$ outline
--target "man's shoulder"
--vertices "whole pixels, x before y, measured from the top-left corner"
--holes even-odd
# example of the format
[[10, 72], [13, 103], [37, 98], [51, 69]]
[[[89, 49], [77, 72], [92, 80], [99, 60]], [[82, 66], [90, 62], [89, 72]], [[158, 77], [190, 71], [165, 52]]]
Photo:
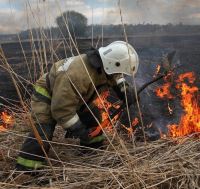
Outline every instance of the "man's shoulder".
[[57, 73], [58, 72], [68, 72], [74, 69], [78, 69], [80, 70], [83, 64], [83, 62], [87, 62], [87, 58], [85, 54], [81, 54], [81, 55], [70, 57], [68, 57], [64, 59], [60, 60], [53, 64], [55, 65], [53, 66]]
[[85, 54], [81, 54], [83, 55], [73, 57], [73, 59], [72, 60], [68, 60], [65, 64], [66, 64], [66, 70], [67, 74], [68, 74], [72, 77], [76, 77], [81, 78], [86, 77], [88, 74], [92, 75], [93, 71], [89, 65], [87, 57]]

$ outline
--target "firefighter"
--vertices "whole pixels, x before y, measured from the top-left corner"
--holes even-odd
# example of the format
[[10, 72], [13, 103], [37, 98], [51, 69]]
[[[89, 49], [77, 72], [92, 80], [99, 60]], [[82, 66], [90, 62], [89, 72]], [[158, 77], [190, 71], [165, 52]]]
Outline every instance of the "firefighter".
[[[32, 117], [35, 123], [36, 128], [41, 138], [42, 138], [45, 151], [48, 153], [50, 146], [49, 140], [50, 142], [52, 140], [54, 131], [56, 125], [61, 125], [66, 132], [66, 137], [75, 138], [80, 138], [80, 144], [91, 147], [99, 147], [104, 140], [104, 135], [101, 133], [97, 136], [93, 138], [89, 137], [90, 128], [98, 125], [96, 120], [101, 121], [101, 115], [97, 108], [91, 103], [96, 93], [95, 86], [97, 90], [107, 87], [113, 87], [122, 99], [125, 97], [123, 88], [125, 80], [122, 74], [134, 76], [138, 68], [139, 62], [137, 53], [131, 45], [122, 41], [115, 41], [107, 46], [91, 50], [85, 54], [64, 59], [55, 63], [51, 68], [49, 73], [45, 74], [36, 82], [31, 100], [31, 109]], [[29, 135], [23, 144], [17, 159], [16, 170], [32, 170], [40, 168], [44, 165], [45, 159], [44, 153], [36, 139], [33, 132], [30, 132]], [[89, 110], [85, 110], [85, 103], [90, 105], [90, 109], [97, 119], [95, 119]], [[128, 102], [131, 102], [132, 98], [128, 98]]]

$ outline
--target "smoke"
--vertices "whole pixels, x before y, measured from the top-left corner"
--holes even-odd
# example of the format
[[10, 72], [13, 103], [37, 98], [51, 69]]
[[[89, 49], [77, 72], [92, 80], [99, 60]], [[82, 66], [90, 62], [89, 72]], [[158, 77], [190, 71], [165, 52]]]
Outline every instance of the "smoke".
[[[92, 22], [92, 7], [93, 9], [93, 19], [94, 23], [99, 24], [103, 23], [106, 24], [121, 24], [121, 22], [118, 4], [118, 0], [96, 0], [92, 1], [86, 0], [58, 0], [60, 1], [50, 0], [43, 1], [41, 0], [37, 1], [33, 0], [26, 1], [22, 0], [14, 1], [16, 0], [0, 0], [0, 33], [13, 33], [17, 32], [21, 30], [28, 29], [28, 26], [33, 27], [40, 27], [55, 26], [55, 19], [60, 13], [58, 6], [58, 2], [63, 11], [70, 10], [74, 10], [83, 14], [88, 18], [88, 23], [91, 24]], [[159, 24], [165, 24], [170, 23], [177, 24], [181, 22], [184, 24], [200, 24], [200, 0], [129, 0], [121, 0], [121, 6], [123, 17], [124, 22], [130, 24], [142, 24], [146, 23]]]
[[[124, 21], [126, 23], [136, 24], [141, 23], [141, 24], [145, 23], [162, 24], [166, 24], [170, 23], [177, 24], [181, 22], [184, 24], [200, 24], [200, 1], [198, 0], [176, 0], [172, 1], [166, 0], [137, 0], [131, 1], [127, 0], [123, 0], [122, 2], [121, 0], [121, 7], [123, 15]], [[115, 11], [109, 12], [107, 18], [111, 18], [116, 20], [112, 20], [112, 23], [120, 23], [119, 13], [119, 9], [116, 4], [116, 8]]]
[[77, 1], [71, 0], [62, 0], [58, 1], [58, 2], [53, 0], [45, 1], [39, 1], [31, 0], [27, 1], [21, 0], [16, 1], [12, 0], [4, 0], [4, 4], [1, 8], [1, 0], [0, 3], [0, 33], [14, 33], [31, 28], [46, 27], [56, 26], [55, 20], [57, 16], [61, 14], [59, 7], [61, 7], [62, 12], [69, 10], [74, 10], [83, 14], [87, 17], [91, 17], [91, 10], [89, 6], [82, 0], [75, 0]]

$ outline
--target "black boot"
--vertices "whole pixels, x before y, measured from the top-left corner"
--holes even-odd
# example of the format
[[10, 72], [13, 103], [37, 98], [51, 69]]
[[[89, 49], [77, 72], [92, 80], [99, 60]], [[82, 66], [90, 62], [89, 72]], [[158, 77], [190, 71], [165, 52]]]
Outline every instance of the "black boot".
[[36, 171], [40, 169], [37, 169], [37, 170], [26, 167], [17, 163], [15, 166], [15, 171], [21, 173], [26, 174], [24, 175], [37, 176], [41, 175], [41, 173], [42, 172]]
[[96, 149], [104, 147], [103, 146], [103, 140], [102, 142], [98, 142], [89, 144], [82, 142], [80, 142], [80, 145], [83, 146]]

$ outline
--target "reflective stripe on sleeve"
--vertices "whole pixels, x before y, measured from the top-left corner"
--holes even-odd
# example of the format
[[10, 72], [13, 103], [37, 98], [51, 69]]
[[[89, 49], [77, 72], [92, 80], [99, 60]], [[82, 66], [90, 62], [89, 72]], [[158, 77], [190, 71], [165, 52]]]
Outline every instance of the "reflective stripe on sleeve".
[[42, 167], [43, 166], [43, 162], [39, 161], [26, 159], [21, 157], [18, 157], [17, 159], [17, 163], [26, 167], [33, 169], [37, 169]]
[[62, 124], [63, 128], [66, 129], [70, 127], [79, 121], [79, 117], [78, 114], [75, 114], [71, 119], [66, 122]]
[[36, 85], [35, 84], [34, 88], [36, 92], [50, 99], [51, 99], [51, 96], [47, 90], [47, 89], [44, 88], [40, 86]]
[[58, 69], [57, 71], [59, 72], [63, 71], [67, 71], [72, 62], [73, 62], [74, 58], [75, 57], [69, 57], [71, 58], [67, 58], [64, 62]]

